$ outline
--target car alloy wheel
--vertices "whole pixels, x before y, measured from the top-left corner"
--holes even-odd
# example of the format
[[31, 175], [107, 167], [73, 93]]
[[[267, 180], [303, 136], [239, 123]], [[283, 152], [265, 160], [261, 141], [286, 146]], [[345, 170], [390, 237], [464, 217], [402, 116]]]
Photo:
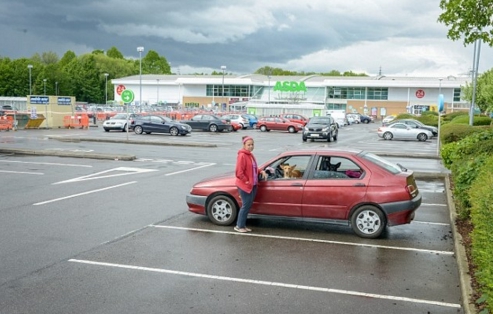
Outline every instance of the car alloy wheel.
[[291, 133], [295, 133], [296, 130], [295, 129], [293, 126], [289, 126], [291, 127], [288, 127], [288, 132]]
[[355, 211], [351, 217], [351, 226], [354, 232], [359, 236], [363, 238], [376, 238], [380, 236], [384, 230], [386, 225], [385, 218], [381, 210], [376, 207], [368, 205], [365, 205], [355, 210]]
[[218, 130], [217, 125], [213, 124], [212, 123], [209, 127], [209, 131], [212, 132], [217, 132]]
[[266, 132], [267, 131], [267, 127], [264, 125], [263, 124], [260, 128], [260, 129], [262, 132]]
[[207, 205], [207, 215], [212, 222], [217, 225], [224, 225], [222, 226], [231, 225], [235, 221], [238, 211], [236, 203], [229, 197], [225, 195], [217, 195], [210, 200]]
[[383, 138], [386, 140], [392, 140], [393, 136], [392, 133], [388, 132], [386, 132], [383, 134]]
[[420, 141], [425, 141], [429, 138], [428, 137], [425, 133], [420, 133], [419, 135], [418, 133], [417, 139]]
[[170, 127], [170, 135], [175, 136], [177, 136], [179, 132], [177, 128], [176, 127], [172, 127], [171, 129]]
[[143, 128], [140, 126], [135, 126], [134, 128], [134, 132], [137, 134], [142, 134], [143, 132]]

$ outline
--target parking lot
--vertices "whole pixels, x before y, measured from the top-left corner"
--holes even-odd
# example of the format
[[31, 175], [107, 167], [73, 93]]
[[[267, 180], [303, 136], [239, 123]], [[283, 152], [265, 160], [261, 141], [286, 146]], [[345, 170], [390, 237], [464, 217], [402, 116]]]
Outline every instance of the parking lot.
[[[417, 177], [418, 186], [423, 196], [423, 203], [411, 224], [389, 228], [384, 237], [374, 240], [360, 239], [347, 227], [277, 220], [258, 219], [248, 222], [254, 233], [238, 234], [232, 228], [213, 225], [208, 219], [188, 212], [184, 199], [191, 186], [200, 179], [232, 170], [242, 134], [252, 134], [256, 140], [255, 154], [261, 163], [281, 150], [332, 145], [343, 147], [355, 147], [388, 153], [412, 152], [424, 155], [436, 154], [436, 141], [407, 143], [377, 140], [373, 127], [360, 125], [342, 130], [337, 143], [312, 142], [302, 143], [300, 134], [264, 133], [253, 130], [228, 134], [197, 133], [180, 141], [215, 143], [216, 147], [133, 145], [123, 143], [65, 142], [47, 139], [48, 136], [74, 136], [78, 130], [67, 135], [55, 132], [0, 135], [4, 146], [35, 146], [41, 149], [81, 150], [105, 153], [123, 151], [138, 156], [135, 161], [104, 160], [8, 155], [0, 155], [0, 171], [7, 184], [2, 187], [5, 197], [0, 214], [2, 225], [0, 232], [0, 313], [262, 313], [462, 313], [462, 301], [444, 180], [439, 178]], [[437, 171], [436, 160], [389, 156], [420, 173]], [[90, 130], [83, 135], [125, 139], [127, 134]], [[176, 138], [149, 135], [145, 138], [170, 141]]]

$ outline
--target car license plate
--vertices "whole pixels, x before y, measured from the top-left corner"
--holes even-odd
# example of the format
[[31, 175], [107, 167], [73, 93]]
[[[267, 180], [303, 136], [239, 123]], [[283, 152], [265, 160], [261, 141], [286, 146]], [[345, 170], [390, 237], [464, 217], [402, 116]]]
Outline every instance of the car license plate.
[[319, 134], [312, 134], [313, 137], [319, 137]]

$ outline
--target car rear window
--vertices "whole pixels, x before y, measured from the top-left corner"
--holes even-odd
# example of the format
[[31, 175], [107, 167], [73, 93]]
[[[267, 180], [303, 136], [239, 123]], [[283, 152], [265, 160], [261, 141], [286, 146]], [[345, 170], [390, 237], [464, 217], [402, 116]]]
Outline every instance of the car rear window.
[[362, 155], [361, 156], [361, 157], [381, 167], [394, 174], [397, 174], [402, 172], [401, 167], [386, 160], [374, 154], [370, 153], [366, 153]]

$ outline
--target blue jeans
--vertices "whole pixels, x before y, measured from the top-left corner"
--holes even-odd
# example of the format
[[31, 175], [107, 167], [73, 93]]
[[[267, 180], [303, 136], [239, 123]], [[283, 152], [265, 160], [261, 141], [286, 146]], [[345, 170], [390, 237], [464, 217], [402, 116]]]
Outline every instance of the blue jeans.
[[236, 226], [239, 228], [244, 228], [246, 227], [246, 223], [247, 217], [253, 203], [257, 190], [257, 186], [255, 185], [250, 193], [248, 193], [239, 188], [238, 189], [242, 201], [242, 205], [239, 212]]

